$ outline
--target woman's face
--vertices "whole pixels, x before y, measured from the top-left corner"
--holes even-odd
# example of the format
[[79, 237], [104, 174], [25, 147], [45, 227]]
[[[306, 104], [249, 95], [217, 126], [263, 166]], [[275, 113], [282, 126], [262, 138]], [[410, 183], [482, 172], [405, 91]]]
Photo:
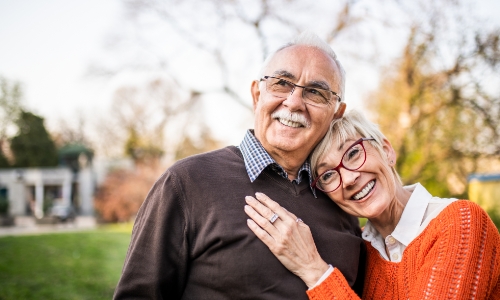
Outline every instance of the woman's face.
[[[342, 167], [338, 170], [341, 178], [341, 184], [335, 191], [327, 193], [330, 198], [346, 212], [357, 217], [376, 218], [389, 208], [392, 202], [396, 200], [395, 196], [396, 182], [390, 166], [395, 162], [395, 153], [392, 147], [388, 141], [384, 139], [383, 146], [383, 155], [368, 141], [363, 142], [366, 155], [366, 159], [363, 165], [355, 171], [351, 171]], [[317, 170], [319, 174], [338, 166], [346, 152], [361, 136], [357, 136], [349, 139], [343, 144], [337, 144], [335, 141], [330, 150], [319, 162]]]

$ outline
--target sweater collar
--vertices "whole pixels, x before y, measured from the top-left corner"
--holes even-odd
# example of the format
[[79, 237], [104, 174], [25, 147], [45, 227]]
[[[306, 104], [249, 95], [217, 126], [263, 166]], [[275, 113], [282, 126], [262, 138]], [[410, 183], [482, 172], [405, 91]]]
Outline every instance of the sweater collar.
[[[251, 182], [255, 181], [265, 168], [269, 167], [274, 171], [284, 178], [288, 180], [288, 174], [269, 154], [255, 136], [253, 130], [247, 130], [245, 137], [239, 146], [239, 148], [243, 156], [246, 170]], [[297, 178], [292, 180], [298, 184], [304, 179], [304, 172], [306, 173], [310, 184], [312, 184], [311, 170], [309, 160], [306, 160], [299, 170]]]

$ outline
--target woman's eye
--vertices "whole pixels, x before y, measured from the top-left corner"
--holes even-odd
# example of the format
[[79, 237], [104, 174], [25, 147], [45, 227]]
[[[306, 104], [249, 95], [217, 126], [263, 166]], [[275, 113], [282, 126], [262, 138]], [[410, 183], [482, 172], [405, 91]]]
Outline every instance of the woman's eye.
[[337, 172], [335, 171], [328, 171], [322, 175], [320, 179], [323, 183], [327, 183], [335, 179], [337, 174]]
[[346, 159], [349, 160], [350, 160], [359, 156], [361, 152], [361, 150], [358, 146], [354, 147], [347, 152]]

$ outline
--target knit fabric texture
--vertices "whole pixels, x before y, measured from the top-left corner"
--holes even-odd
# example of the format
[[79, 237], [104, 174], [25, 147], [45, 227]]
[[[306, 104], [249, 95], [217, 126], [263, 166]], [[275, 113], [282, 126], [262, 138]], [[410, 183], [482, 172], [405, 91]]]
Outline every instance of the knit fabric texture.
[[[366, 242], [368, 250], [365, 283], [363, 299], [500, 299], [500, 234], [487, 214], [475, 203], [461, 199], [451, 204], [439, 214], [417, 238], [411, 242], [405, 250], [402, 261], [398, 263], [391, 262], [382, 258], [376, 249]], [[336, 268], [328, 278], [312, 290], [307, 291], [310, 300], [351, 299], [360, 299], [349, 287], [340, 270]]]

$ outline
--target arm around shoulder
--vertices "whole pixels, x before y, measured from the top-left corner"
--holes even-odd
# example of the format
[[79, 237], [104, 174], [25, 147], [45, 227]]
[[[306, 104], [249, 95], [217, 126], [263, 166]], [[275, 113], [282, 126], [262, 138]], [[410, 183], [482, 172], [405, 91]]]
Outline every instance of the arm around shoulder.
[[181, 186], [173, 173], [167, 170], [153, 186], [141, 207], [136, 218], [130, 243], [121, 276], [115, 291], [114, 299], [180, 299], [185, 283], [189, 253], [187, 238], [187, 218], [183, 203]]

